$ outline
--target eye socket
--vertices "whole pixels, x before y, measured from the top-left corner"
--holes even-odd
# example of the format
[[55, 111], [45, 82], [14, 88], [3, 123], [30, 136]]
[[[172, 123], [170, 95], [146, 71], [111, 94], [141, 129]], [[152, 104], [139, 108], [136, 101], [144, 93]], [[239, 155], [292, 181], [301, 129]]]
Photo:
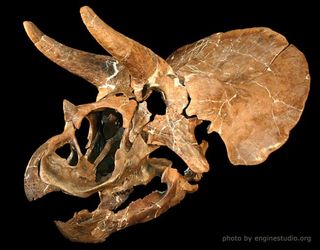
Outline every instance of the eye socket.
[[147, 98], [146, 103], [147, 101], [147, 107], [149, 111], [152, 115], [150, 118], [151, 122], [154, 119], [155, 115], [162, 115], [166, 114], [166, 106], [165, 102], [163, 98], [163, 94], [162, 93], [157, 91], [153, 91], [151, 95]]

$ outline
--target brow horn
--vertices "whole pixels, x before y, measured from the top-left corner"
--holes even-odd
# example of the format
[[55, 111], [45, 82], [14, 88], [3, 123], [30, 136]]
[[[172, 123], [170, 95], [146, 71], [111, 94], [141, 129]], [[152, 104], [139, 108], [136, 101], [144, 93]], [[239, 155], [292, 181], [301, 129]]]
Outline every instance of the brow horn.
[[91, 8], [85, 6], [80, 9], [81, 16], [84, 23], [89, 31], [92, 35], [103, 48], [107, 51], [116, 59], [126, 67], [134, 78], [140, 81], [145, 81], [153, 74], [157, 67], [158, 56], [149, 49], [137, 42], [127, 37], [116, 31], [109, 26], [100, 19], [94, 12]]
[[83, 78], [98, 87], [106, 82], [108, 78], [106, 67], [106, 63], [111, 60], [115, 60], [110, 57], [102, 55], [98, 55], [74, 49], [64, 45], [45, 35], [42, 31], [38, 29], [36, 25], [26, 20], [23, 24], [26, 32], [30, 39], [38, 49], [42, 53], [48, 58], [52, 61], [70, 72]]

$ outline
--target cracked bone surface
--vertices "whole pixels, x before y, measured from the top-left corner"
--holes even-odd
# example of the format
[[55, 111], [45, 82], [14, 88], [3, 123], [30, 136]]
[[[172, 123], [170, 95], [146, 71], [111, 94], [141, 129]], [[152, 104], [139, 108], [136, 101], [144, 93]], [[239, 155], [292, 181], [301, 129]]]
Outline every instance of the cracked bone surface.
[[[56, 221], [56, 225], [64, 236], [73, 241], [92, 243], [102, 242], [111, 234], [126, 227], [154, 219], [182, 200], [187, 193], [195, 192], [198, 188], [197, 183], [210, 168], [205, 156], [208, 146], [207, 141], [197, 142], [194, 132], [196, 127], [203, 121], [209, 121], [208, 133], [218, 132], [225, 143], [230, 161], [236, 165], [254, 165], [265, 161], [268, 155], [283, 145], [288, 138], [290, 132], [301, 116], [308, 93], [310, 80], [307, 63], [304, 55], [281, 35], [268, 28], [250, 28], [215, 34], [176, 50], [166, 61], [144, 46], [116, 31], [106, 24], [88, 7], [82, 7], [81, 16], [90, 33], [111, 56], [93, 54], [68, 47], [45, 35], [32, 22], [25, 22], [24, 27], [30, 39], [41, 52], [52, 61], [74, 74], [78, 75], [98, 88], [97, 102], [77, 106], [65, 100], [63, 106], [65, 125], [63, 132], [49, 139], [34, 152], [27, 166], [24, 179], [26, 196], [31, 202], [51, 192], [62, 191], [67, 194], [85, 198], [99, 192], [100, 204], [95, 211], [81, 210], [66, 222]], [[168, 186], [165, 192], [157, 190], [123, 207], [136, 186], [147, 185], [156, 177]], [[183, 176], [165, 155], [156, 158], [149, 155], [161, 146], [168, 147], [189, 166]], [[154, 116], [148, 109], [148, 99], [153, 91], [160, 92], [166, 105], [166, 113]], [[89, 122], [88, 141], [84, 150], [80, 148], [76, 134], [85, 118]], [[64, 158], [58, 154], [61, 147], [69, 147], [70, 155]]]

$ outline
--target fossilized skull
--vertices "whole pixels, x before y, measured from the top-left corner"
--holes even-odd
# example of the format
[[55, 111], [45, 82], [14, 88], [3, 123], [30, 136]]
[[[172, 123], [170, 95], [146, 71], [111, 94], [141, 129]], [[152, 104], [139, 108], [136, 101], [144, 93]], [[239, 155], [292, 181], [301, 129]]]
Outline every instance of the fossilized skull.
[[[210, 170], [205, 156], [208, 142], [197, 143], [194, 132], [195, 128], [204, 120], [211, 122], [207, 133], [218, 132], [226, 145], [230, 161], [236, 165], [252, 165], [262, 163], [274, 151], [283, 145], [300, 117], [308, 94], [310, 81], [307, 63], [303, 54], [281, 35], [267, 28], [250, 28], [215, 34], [179, 49], [165, 61], [149, 49], [114, 30], [106, 24], [88, 7], [82, 7], [81, 14], [83, 21], [92, 35], [112, 57], [84, 52], [62, 45], [44, 34], [31, 22], [24, 22], [25, 30], [36, 47], [52, 61], [96, 86], [99, 92], [96, 102], [77, 106], [65, 100], [63, 106], [65, 123], [64, 132], [53, 137], [38, 148], [31, 158], [25, 173], [25, 191], [29, 200], [34, 200], [54, 191], [62, 191], [72, 196], [87, 197], [98, 192], [101, 202], [95, 211], [82, 210], [67, 222], [55, 222], [63, 235], [73, 241], [97, 243], [103, 241], [112, 233], [134, 224], [154, 219], [182, 200], [186, 194], [197, 190], [197, 183], [204, 173]], [[129, 196], [135, 186], [146, 185], [156, 176], [161, 177], [161, 181], [168, 186], [165, 192], [155, 191], [143, 198], [132, 202], [124, 209], [117, 209]], [[176, 153], [188, 166], [183, 176], [165, 155], [161, 158], [154, 158], [149, 155], [161, 146], [166, 146]], [[161, 92], [166, 106], [166, 114], [151, 116], [146, 102], [153, 91]], [[88, 141], [85, 152], [81, 151], [75, 134], [85, 118], [89, 123]], [[70, 155], [65, 159], [57, 155], [57, 149], [70, 144]]]

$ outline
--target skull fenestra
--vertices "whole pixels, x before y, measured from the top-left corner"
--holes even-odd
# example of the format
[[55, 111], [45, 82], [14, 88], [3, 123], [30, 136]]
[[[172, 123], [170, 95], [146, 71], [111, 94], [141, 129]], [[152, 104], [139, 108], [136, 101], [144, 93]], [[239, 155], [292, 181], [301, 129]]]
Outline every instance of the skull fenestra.
[[[61, 44], [44, 34], [31, 22], [24, 22], [25, 30], [34, 44], [46, 57], [67, 70], [83, 78], [98, 88], [97, 102], [76, 106], [65, 100], [63, 106], [65, 125], [63, 133], [52, 137], [37, 149], [30, 160], [25, 173], [25, 194], [30, 201], [55, 191], [62, 191], [67, 194], [85, 198], [99, 192], [100, 204], [95, 211], [83, 210], [75, 214], [73, 218], [66, 222], [57, 221], [56, 224], [63, 235], [73, 241], [94, 243], [103, 241], [112, 233], [129, 226], [154, 219], [182, 200], [187, 193], [195, 192], [198, 188], [197, 183], [205, 172], [210, 170], [205, 156], [208, 145], [206, 141], [198, 143], [194, 133], [196, 127], [203, 121], [209, 121], [208, 133], [217, 132], [224, 141], [230, 161], [236, 165], [252, 165], [262, 163], [274, 151], [284, 144], [291, 130], [299, 120], [308, 94], [310, 80], [307, 63], [303, 54], [282, 36], [268, 28], [249, 28], [214, 34], [177, 50], [166, 60], [137, 42], [117, 32], [106, 24], [88, 7], [82, 7], [81, 14], [84, 23], [92, 35], [111, 56], [98, 55], [74, 49]], [[154, 177], [161, 177], [161, 181], [167, 185], [166, 191], [154, 191], [143, 198], [133, 201], [126, 208], [118, 209], [127, 199], [135, 186], [148, 184]], [[169, 159], [149, 156], [161, 146], [166, 146], [177, 154], [188, 166], [184, 174], [180, 174]], [[167, 111], [162, 115], [151, 115], [146, 104], [153, 91], [161, 92]], [[85, 150], [81, 150], [75, 134], [85, 119], [89, 122], [88, 141]], [[64, 159], [56, 151], [66, 145], [70, 145], [70, 155]]]

